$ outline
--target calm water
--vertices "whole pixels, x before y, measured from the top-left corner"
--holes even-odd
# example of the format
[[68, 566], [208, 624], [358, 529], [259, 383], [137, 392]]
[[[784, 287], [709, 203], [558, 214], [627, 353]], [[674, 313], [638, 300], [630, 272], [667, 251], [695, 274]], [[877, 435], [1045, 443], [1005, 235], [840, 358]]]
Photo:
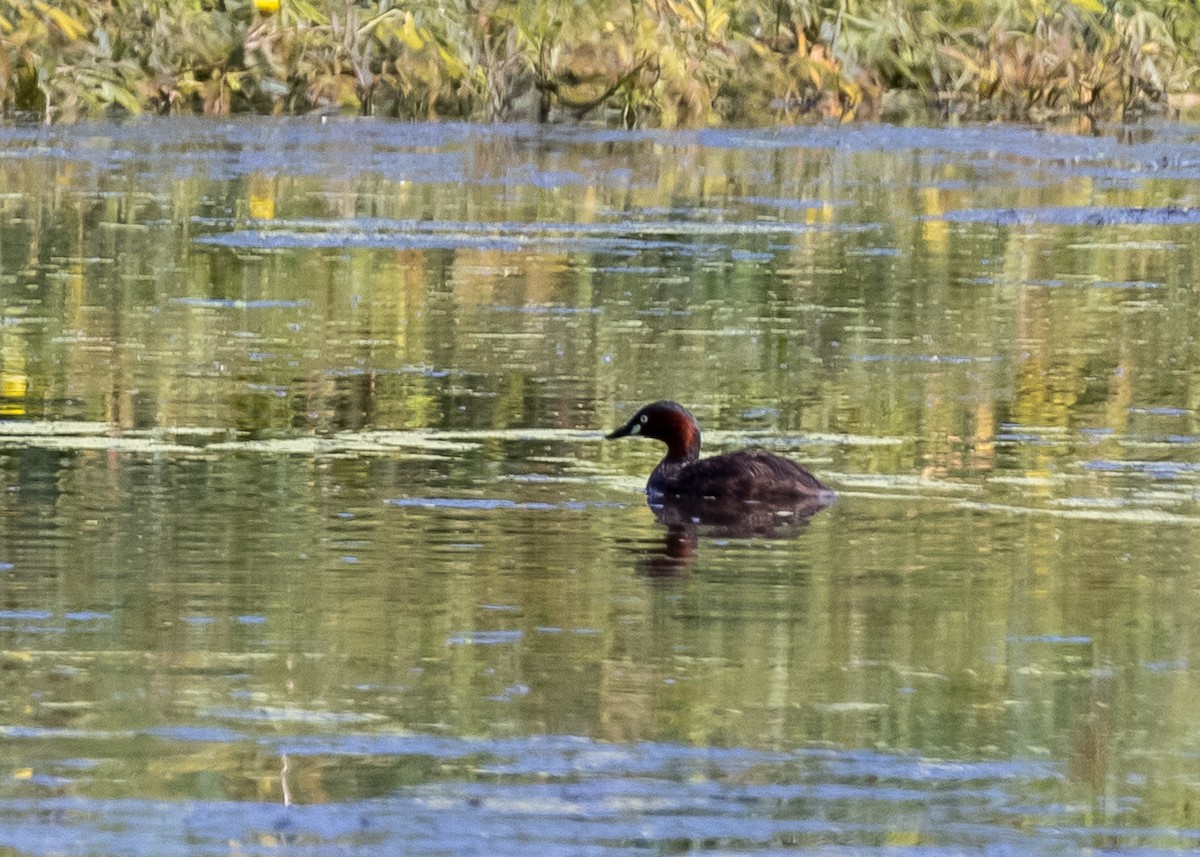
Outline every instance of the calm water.
[[[1084, 138], [1006, 127], [941, 131], [877, 128], [641, 134], [534, 128], [299, 122], [169, 122], [0, 131], [0, 854], [76, 855], [785, 853], [998, 854], [1152, 853], [1200, 849], [1200, 133], [1184, 126]], [[600, 440], [644, 401], [680, 399], [700, 416], [709, 452], [754, 444], [803, 460], [840, 492], [836, 505], [772, 539], [666, 531], [639, 492], [661, 449], [651, 442]]]

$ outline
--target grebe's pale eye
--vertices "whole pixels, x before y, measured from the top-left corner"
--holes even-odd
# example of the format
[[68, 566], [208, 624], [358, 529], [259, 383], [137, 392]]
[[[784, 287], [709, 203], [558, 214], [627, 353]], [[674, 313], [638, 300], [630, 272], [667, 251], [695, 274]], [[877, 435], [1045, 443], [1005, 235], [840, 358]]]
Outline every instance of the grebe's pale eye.
[[648, 421], [648, 415], [644, 414], [640, 416], [640, 423], [645, 425]]

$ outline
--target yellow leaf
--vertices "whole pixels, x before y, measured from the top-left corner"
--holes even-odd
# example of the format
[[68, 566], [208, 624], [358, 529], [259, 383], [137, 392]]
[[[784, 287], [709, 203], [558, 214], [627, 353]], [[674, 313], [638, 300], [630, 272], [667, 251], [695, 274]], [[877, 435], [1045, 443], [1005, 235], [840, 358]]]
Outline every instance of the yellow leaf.
[[457, 57], [450, 53], [448, 49], [441, 45], [438, 45], [438, 53], [444, 64], [446, 70], [452, 78], [460, 79], [466, 75], [467, 71], [466, 65]]
[[695, 5], [694, 1], [689, 3], [679, 2], [675, 0], [668, 0], [668, 4], [672, 11], [680, 18], [690, 25], [698, 24], [702, 17], [702, 13]]
[[15, 31], [15, 25], [10, 22], [7, 18], [0, 16], [0, 29], [7, 33], [11, 33]]
[[311, 24], [322, 26], [329, 23], [329, 18], [309, 0], [289, 0], [287, 11], [299, 19]]
[[404, 22], [399, 35], [407, 47], [414, 51], [420, 51], [424, 46], [425, 40], [416, 26], [414, 17], [409, 11], [405, 16]]
[[14, 779], [19, 780], [30, 780], [33, 776], [33, 769], [29, 768], [22, 768], [15, 771], [13, 775]]
[[729, 13], [723, 10], [722, 11], [713, 13], [709, 19], [709, 29], [708, 33], [710, 37], [715, 37], [721, 33], [725, 28], [729, 20]]
[[1071, 0], [1072, 4], [1083, 11], [1093, 14], [1103, 14], [1106, 10], [1104, 4], [1099, 0]]
[[36, 8], [51, 19], [69, 40], [74, 41], [87, 34], [87, 25], [74, 18], [59, 8], [50, 6], [42, 0], [35, 3]]

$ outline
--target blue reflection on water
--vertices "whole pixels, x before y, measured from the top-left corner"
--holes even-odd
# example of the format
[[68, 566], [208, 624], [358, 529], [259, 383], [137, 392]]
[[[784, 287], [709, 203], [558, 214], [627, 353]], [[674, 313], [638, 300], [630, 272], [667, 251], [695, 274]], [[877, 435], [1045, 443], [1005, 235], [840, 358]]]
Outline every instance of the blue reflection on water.
[[[1200, 846], [1200, 830], [1138, 830], [1121, 827], [1120, 818], [1137, 806], [1117, 795], [1103, 828], [1089, 827], [1091, 807], [1053, 798], [1066, 784], [1061, 765], [1035, 760], [946, 760], [862, 750], [756, 750], [659, 743], [611, 744], [580, 737], [552, 735], [511, 739], [457, 738], [430, 735], [353, 733], [252, 738], [227, 729], [174, 728], [140, 733], [169, 745], [254, 745], [276, 761], [281, 800], [150, 800], [49, 795], [17, 796], [0, 804], [0, 846], [26, 853], [207, 855], [231, 853], [374, 854], [386, 849], [439, 854], [611, 854], [684, 848], [752, 853], [851, 853], [892, 843], [888, 853], [1067, 854], [1095, 846], [1101, 836], [1106, 848], [1138, 847], [1151, 837], [1163, 848]], [[301, 780], [290, 773], [318, 758], [329, 770], [343, 764], [428, 772], [371, 799], [324, 794], [318, 803], [305, 803]], [[69, 786], [65, 776], [35, 772], [25, 789]], [[60, 730], [25, 730], [27, 740], [62, 738]], [[528, 689], [514, 685], [504, 699], [521, 698]]]
[[495, 630], [491, 631], [479, 630], [458, 632], [446, 639], [447, 645], [500, 645], [520, 642], [524, 636], [524, 632], [517, 630]]

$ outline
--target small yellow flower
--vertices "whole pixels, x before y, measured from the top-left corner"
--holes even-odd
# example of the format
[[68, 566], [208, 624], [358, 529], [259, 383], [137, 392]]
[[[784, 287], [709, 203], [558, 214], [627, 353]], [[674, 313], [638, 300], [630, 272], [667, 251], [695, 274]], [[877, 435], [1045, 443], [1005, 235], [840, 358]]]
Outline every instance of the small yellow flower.
[[254, 0], [255, 7], [260, 14], [266, 15], [270, 15], [279, 11], [282, 0]]

